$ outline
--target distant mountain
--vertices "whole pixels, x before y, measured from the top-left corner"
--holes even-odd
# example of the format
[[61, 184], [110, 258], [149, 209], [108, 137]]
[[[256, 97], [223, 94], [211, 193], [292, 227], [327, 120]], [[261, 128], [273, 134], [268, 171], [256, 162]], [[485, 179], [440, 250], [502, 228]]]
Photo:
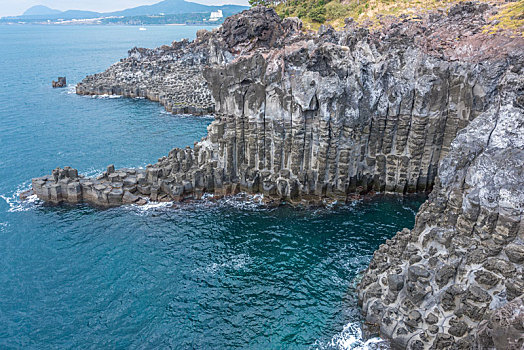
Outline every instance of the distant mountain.
[[[220, 24], [227, 17], [240, 12], [249, 8], [248, 6], [232, 5], [210, 6], [183, 0], [164, 0], [160, 2], [152, 5], [148, 5], [107, 13], [77, 10], [60, 11], [41, 5], [32, 7], [19, 16], [7, 17], [0, 18], [0, 24], [7, 23], [59, 23], [70, 22], [72, 20], [85, 20], [78, 23], [99, 24], [131, 24], [135, 25], [150, 24], [171, 24], [175, 23], [182, 24]], [[223, 16], [214, 21], [209, 21], [210, 13], [218, 10], [222, 11]]]
[[218, 6], [210, 6], [182, 0], [165, 0], [156, 4], [150, 5], [146, 5], [106, 14], [104, 15], [119, 16], [133, 16], [154, 15], [158, 15], [162, 13], [167, 15], [170, 14], [195, 13], [208, 12], [215, 11], [220, 9], [225, 10], [231, 10], [238, 12], [248, 8], [247, 6], [228, 5]]
[[62, 11], [57, 10], [49, 8], [49, 7], [41, 5], [37, 5], [28, 9], [24, 12], [22, 16], [43, 16], [60, 14]]
[[82, 19], [97, 18], [103, 16], [103, 14], [96, 12], [91, 11], [75, 10], [70, 10], [62, 12], [58, 15], [59, 18], [66, 19]]
[[45, 20], [68, 19], [84, 19], [115, 16], [122, 17], [145, 16], [158, 15], [162, 14], [167, 15], [195, 13], [208, 13], [213, 11], [222, 10], [225, 17], [249, 8], [248, 6], [232, 5], [210, 6], [182, 0], [165, 0], [152, 5], [146, 5], [108, 13], [101, 13], [90, 11], [71, 10], [62, 12], [42, 5], [34, 6], [29, 9], [22, 15], [10, 18], [29, 19], [35, 20], [38, 19]]

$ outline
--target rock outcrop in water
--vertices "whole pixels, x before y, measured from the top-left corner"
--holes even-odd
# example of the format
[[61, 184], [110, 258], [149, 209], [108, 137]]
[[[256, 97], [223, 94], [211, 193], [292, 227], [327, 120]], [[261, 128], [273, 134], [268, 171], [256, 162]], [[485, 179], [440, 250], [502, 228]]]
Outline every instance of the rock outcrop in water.
[[[363, 278], [358, 291], [367, 321], [378, 324], [382, 334], [404, 349], [489, 347], [500, 343], [501, 334], [515, 335], [519, 322], [489, 319], [508, 303], [521, 298], [524, 287], [523, 273], [524, 227], [522, 220], [524, 204], [524, 39], [485, 34], [481, 31], [493, 10], [488, 4], [460, 3], [445, 14], [432, 12], [419, 18], [383, 22], [381, 29], [369, 30], [349, 21], [342, 32], [323, 27], [318, 33], [303, 33], [298, 19], [281, 20], [273, 11], [260, 6], [227, 19], [222, 27], [212, 32], [199, 31], [196, 41], [178, 43], [154, 50], [133, 49], [129, 57], [102, 74], [87, 78], [77, 87], [77, 92], [144, 96], [161, 102], [169, 109], [177, 111], [175, 105], [197, 114], [214, 109], [215, 117], [205, 138], [192, 148], [176, 149], [145, 169], [115, 169], [111, 166], [97, 179], [84, 178], [71, 168], [57, 169], [49, 176], [32, 180], [37, 197], [50, 202], [88, 203], [107, 206], [156, 200], [180, 200], [200, 197], [206, 193], [225, 195], [243, 191], [298, 203], [316, 203], [325, 199], [345, 201], [355, 193], [384, 192], [408, 193], [434, 190], [420, 210], [413, 230], [404, 230], [379, 248]], [[205, 96], [210, 104], [188, 104], [190, 96]], [[183, 70], [191, 84], [178, 84]]]
[[55, 88], [62, 88], [67, 86], [66, 77], [58, 77], [57, 81], [52, 80], [52, 87]]

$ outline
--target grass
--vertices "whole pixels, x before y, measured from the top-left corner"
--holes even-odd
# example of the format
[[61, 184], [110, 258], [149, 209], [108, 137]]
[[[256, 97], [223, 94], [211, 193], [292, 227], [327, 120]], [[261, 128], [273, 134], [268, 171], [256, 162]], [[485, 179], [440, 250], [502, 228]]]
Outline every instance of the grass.
[[484, 31], [491, 34], [503, 31], [509, 32], [513, 35], [519, 35], [524, 37], [524, 0], [522, 0], [515, 2], [506, 4], [502, 6], [498, 14], [494, 15], [491, 19], [496, 22], [485, 27]]
[[[328, 24], [337, 29], [344, 27], [344, 18], [351, 18], [360, 23], [367, 22], [376, 23], [378, 15], [402, 16], [415, 17], [427, 11], [439, 9], [446, 10], [461, 0], [339, 0], [288, 0], [284, 2], [269, 3], [281, 17], [298, 17], [303, 21], [305, 29], [318, 30], [321, 24]], [[502, 4], [501, 9], [494, 19], [498, 21], [496, 25], [490, 26], [486, 31], [495, 32], [503, 30], [524, 33], [524, 0], [506, 4], [501, 0], [495, 0], [490, 3]]]

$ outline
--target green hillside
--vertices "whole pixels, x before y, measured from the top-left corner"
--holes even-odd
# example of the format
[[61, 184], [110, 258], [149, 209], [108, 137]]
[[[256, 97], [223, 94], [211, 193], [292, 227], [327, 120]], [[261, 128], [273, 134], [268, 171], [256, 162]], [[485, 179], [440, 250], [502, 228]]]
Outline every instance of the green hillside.
[[[329, 24], [336, 28], [344, 27], [344, 19], [349, 17], [361, 23], [365, 21], [375, 21], [377, 15], [389, 15], [396, 16], [405, 15], [412, 16], [419, 15], [425, 11], [440, 9], [446, 10], [459, 0], [336, 0], [289, 0], [285, 1], [265, 0], [250, 0], [251, 5], [262, 5], [273, 7], [281, 17], [299, 17], [308, 29], [317, 29], [322, 24]], [[524, 31], [524, 0], [513, 2], [500, 1], [490, 1], [490, 3], [500, 6], [500, 12], [493, 17], [499, 22], [487, 29], [492, 32], [499, 30], [512, 31], [521, 35]]]

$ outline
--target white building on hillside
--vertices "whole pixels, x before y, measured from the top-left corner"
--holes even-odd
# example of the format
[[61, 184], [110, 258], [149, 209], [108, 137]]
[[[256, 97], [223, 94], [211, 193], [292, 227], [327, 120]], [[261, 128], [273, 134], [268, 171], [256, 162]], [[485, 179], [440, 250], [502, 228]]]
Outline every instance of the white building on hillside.
[[209, 20], [211, 22], [217, 21], [221, 18], [223, 18], [223, 15], [222, 10], [218, 10], [218, 11], [211, 12]]

